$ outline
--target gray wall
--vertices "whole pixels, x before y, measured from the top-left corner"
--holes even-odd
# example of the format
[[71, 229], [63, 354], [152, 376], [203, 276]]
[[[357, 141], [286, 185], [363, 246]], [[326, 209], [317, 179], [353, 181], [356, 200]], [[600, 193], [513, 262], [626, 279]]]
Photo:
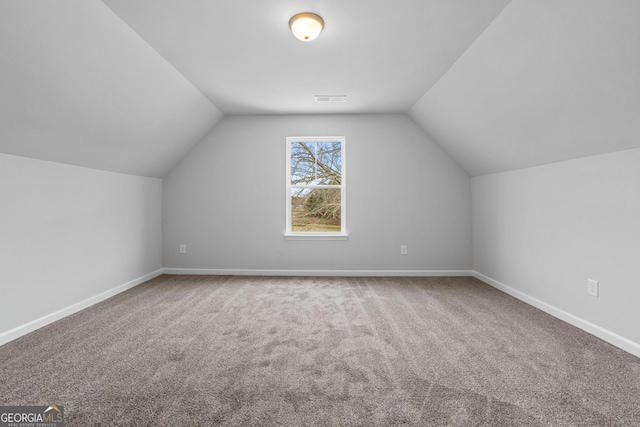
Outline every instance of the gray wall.
[[[226, 116], [165, 178], [163, 186], [163, 260], [165, 268], [284, 270], [470, 270], [472, 262], [471, 249], [471, 181], [469, 176], [456, 164], [406, 115], [327, 115], [323, 116]], [[285, 137], [290, 136], [339, 136], [346, 135], [347, 189], [347, 241], [284, 241], [283, 236], [285, 225]], [[400, 256], [400, 245], [408, 245], [409, 255]], [[187, 254], [179, 254], [180, 243], [187, 244]]]
[[0, 334], [73, 305], [153, 272], [161, 268], [161, 208], [162, 180], [120, 174], [8, 155], [0, 153], [0, 281], [2, 294], [0, 300]]
[[[527, 169], [473, 178], [473, 228], [474, 270], [492, 279], [636, 343], [640, 343], [640, 276], [638, 270], [640, 263], [640, 149], [574, 160]], [[587, 294], [587, 279], [599, 280], [600, 296], [595, 298]]]

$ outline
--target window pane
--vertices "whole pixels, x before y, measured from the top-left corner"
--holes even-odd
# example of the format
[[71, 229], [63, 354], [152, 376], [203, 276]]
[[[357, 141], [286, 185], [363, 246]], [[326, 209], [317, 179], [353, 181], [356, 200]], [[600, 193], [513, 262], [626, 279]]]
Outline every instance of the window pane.
[[291, 232], [341, 232], [341, 189], [297, 189], [291, 189]]
[[333, 142], [301, 142], [297, 141], [291, 143], [290, 151], [291, 153], [291, 185], [341, 185], [342, 154], [341, 149], [341, 142], [337, 141]]
[[319, 185], [341, 185], [341, 170], [342, 166], [341, 151], [341, 142], [316, 142], [316, 165], [317, 175], [316, 180]]
[[292, 142], [290, 147], [291, 151], [291, 185], [307, 185], [313, 183], [316, 179], [315, 156], [315, 142]]

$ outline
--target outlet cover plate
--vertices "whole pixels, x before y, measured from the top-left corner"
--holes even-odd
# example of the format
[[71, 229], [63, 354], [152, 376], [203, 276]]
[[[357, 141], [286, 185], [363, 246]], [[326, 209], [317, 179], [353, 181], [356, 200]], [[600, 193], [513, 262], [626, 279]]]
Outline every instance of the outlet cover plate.
[[598, 281], [588, 279], [588, 288], [587, 290], [588, 294], [593, 296], [598, 297], [599, 292], [598, 285]]

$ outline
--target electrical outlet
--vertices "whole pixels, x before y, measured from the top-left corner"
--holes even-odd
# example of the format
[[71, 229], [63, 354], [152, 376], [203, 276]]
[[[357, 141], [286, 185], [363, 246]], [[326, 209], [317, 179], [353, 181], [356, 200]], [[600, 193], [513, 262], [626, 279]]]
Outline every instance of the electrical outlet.
[[186, 244], [180, 244], [179, 250], [180, 254], [186, 254]]
[[401, 248], [401, 255], [407, 255], [408, 253], [408, 249], [406, 245], [402, 245]]
[[588, 288], [587, 290], [588, 294], [593, 296], [598, 297], [599, 292], [598, 281], [588, 279]]

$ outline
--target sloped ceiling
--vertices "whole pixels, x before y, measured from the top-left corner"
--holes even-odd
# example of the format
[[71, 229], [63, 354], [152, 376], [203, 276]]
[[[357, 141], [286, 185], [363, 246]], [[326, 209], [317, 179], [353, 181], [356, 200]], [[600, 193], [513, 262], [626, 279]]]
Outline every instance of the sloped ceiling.
[[0, 152], [124, 173], [156, 177], [162, 177], [222, 116], [221, 112], [187, 80], [107, 7], [98, 0], [23, 1], [19, 0], [1, 0], [0, 5]]
[[411, 109], [409, 115], [473, 176], [539, 165], [592, 155], [640, 147], [640, 0], [513, 0], [454, 65]]
[[[226, 114], [289, 114], [406, 112], [451, 66], [506, 5], [509, 0], [243, 0], [104, 0], [113, 10], [216, 105]], [[320, 14], [325, 22], [325, 29], [317, 40], [307, 43], [294, 39], [288, 27], [290, 17], [305, 10]], [[347, 102], [328, 105], [314, 102], [314, 95], [347, 95]]]
[[[407, 112], [421, 127], [473, 176], [492, 173], [640, 146], [640, 2], [636, 0], [341, 0], [27, 0], [1, 0], [0, 5], [0, 152], [138, 175], [161, 177], [218, 122], [223, 114], [314, 114]], [[291, 16], [304, 10], [322, 14], [327, 25], [318, 40], [307, 44], [294, 39], [286, 25]], [[347, 95], [347, 102], [327, 104], [314, 103], [313, 95]]]
[[[352, 0], [346, 1], [300, 0], [121, 0], [1, 0], [0, 13], [0, 152], [133, 174], [161, 177], [225, 114], [406, 112], [448, 69], [505, 6], [509, 0]], [[296, 13], [311, 10], [323, 15], [327, 25], [321, 37], [312, 43], [299, 42], [290, 33], [287, 20]], [[346, 94], [349, 100], [343, 104], [315, 104], [313, 95]]]

